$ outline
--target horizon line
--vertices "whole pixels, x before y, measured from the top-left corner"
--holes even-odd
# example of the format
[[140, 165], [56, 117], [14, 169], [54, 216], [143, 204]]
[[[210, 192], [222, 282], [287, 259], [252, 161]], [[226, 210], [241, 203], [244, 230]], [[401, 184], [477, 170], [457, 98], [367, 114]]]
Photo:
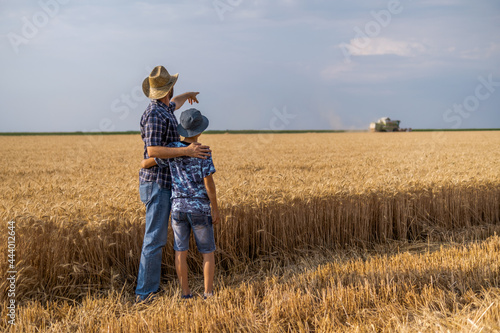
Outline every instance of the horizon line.
[[[320, 130], [316, 129], [292, 130], [255, 130], [251, 129], [241, 130], [231, 130], [228, 129], [224, 130], [208, 130], [202, 133], [207, 134], [271, 134], [315, 133], [335, 133], [358, 132], [371, 132], [367, 129], [343, 129], [339, 130], [329, 129]], [[93, 132], [74, 131], [68, 132], [0, 132], [0, 136], [4, 136], [41, 135], [127, 135], [140, 134], [140, 131], [130, 130], [131, 131]], [[443, 129], [425, 128], [423, 129], [412, 129], [412, 132], [450, 131], [500, 131], [500, 128], [475, 128], [453, 129]]]

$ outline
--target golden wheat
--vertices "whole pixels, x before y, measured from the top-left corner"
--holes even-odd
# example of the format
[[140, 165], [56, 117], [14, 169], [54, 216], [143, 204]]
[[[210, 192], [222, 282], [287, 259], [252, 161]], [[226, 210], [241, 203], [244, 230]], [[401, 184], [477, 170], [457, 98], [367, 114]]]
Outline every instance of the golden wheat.
[[[218, 271], [237, 274], [253, 261], [271, 257], [277, 265], [283, 265], [299, 251], [322, 251], [375, 246], [396, 240], [442, 240], [453, 234], [467, 240], [482, 240], [499, 230], [500, 214], [500, 134], [496, 132], [440, 133], [375, 133], [240, 135], [203, 135], [202, 142], [211, 145], [217, 173], [215, 177], [224, 221], [216, 230]], [[138, 169], [143, 150], [139, 135], [117, 136], [0, 137], [2, 157], [0, 173], [2, 196], [0, 211], [0, 269], [7, 271], [6, 221], [16, 221], [17, 293], [19, 301], [89, 300], [99, 292], [133, 292], [144, 228], [144, 209], [138, 198]], [[316, 329], [324, 331], [328, 321], [346, 323], [344, 315], [327, 313], [328, 320], [303, 320], [301, 324], [291, 324], [292, 316], [275, 319], [278, 330]], [[475, 288], [469, 302], [462, 302], [466, 309], [478, 297], [498, 299], [498, 269], [489, 265], [489, 278], [478, 278], [478, 286], [493, 276], [494, 280], [482, 291]], [[171, 233], [164, 256], [164, 275], [169, 282], [174, 276]], [[266, 311], [257, 318], [247, 317], [248, 331], [262, 331], [272, 316]], [[311, 290], [291, 296], [290, 312], [304, 300], [322, 298]], [[394, 320], [405, 327], [412, 327], [419, 318], [407, 319], [395, 315]], [[30, 313], [46, 313], [28, 304], [19, 314], [27, 319]], [[199, 273], [199, 257], [191, 250], [191, 270]], [[419, 288], [432, 295], [432, 285], [425, 280]], [[360, 308], [354, 304], [349, 318], [362, 316]], [[457, 315], [462, 309], [447, 310], [446, 318]], [[408, 304], [403, 303], [396, 313], [403, 315]], [[204, 326], [189, 326], [191, 330], [209, 330]], [[377, 285], [368, 280], [366, 293]], [[256, 286], [240, 287], [251, 294]], [[71, 310], [73, 315], [81, 317], [80, 308]], [[417, 311], [434, 311], [434, 307], [426, 306]], [[2, 279], [0, 289], [6, 291], [7, 283]], [[276, 295], [281, 292], [279, 288], [266, 291]], [[224, 330], [245, 328], [241, 326], [227, 326]], [[60, 319], [48, 319], [48, 327]], [[377, 315], [365, 314], [366, 318], [376, 319]], [[0, 303], [7, 300], [2, 291]], [[386, 303], [388, 313], [395, 309]], [[400, 302], [403, 294], [393, 296]], [[386, 327], [381, 323], [374, 323], [375, 327]], [[112, 331], [118, 327], [110, 321]], [[361, 292], [361, 286], [350, 292]], [[309, 311], [318, 311], [316, 304]]]
[[[61, 299], [47, 303], [36, 301], [26, 302], [19, 310], [15, 332], [180, 332], [431, 332], [497, 332], [500, 328], [500, 264], [498, 257], [500, 250], [500, 237], [494, 236], [484, 242], [467, 246], [455, 244], [444, 246], [422, 244], [419, 250], [403, 244], [398, 252], [375, 255], [360, 251], [310, 254], [301, 263], [278, 267], [261, 262], [252, 264], [248, 271], [253, 274], [220, 275], [217, 283], [219, 287], [215, 298], [207, 301], [198, 298], [188, 302], [181, 301], [179, 292], [171, 280], [164, 285], [166, 293], [149, 306], [134, 306], [124, 291], [120, 290], [101, 295], [89, 295], [80, 301]], [[198, 292], [202, 292], [202, 281], [197, 280]], [[6, 310], [1, 310], [0, 315], [5, 318]]]

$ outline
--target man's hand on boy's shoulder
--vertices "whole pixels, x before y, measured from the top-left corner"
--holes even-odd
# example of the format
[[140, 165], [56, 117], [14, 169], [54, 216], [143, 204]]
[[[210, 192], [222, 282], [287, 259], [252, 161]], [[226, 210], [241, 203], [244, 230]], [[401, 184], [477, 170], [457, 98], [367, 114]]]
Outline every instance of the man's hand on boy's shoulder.
[[186, 148], [187, 152], [186, 153], [187, 156], [198, 158], [206, 159], [210, 157], [210, 153], [211, 151], [209, 146], [203, 145], [197, 142], [193, 142], [188, 146]]

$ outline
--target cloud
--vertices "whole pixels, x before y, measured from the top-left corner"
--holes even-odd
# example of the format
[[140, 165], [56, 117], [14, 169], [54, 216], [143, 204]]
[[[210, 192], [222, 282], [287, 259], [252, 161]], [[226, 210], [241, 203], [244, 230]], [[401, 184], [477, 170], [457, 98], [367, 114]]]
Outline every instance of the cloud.
[[355, 64], [351, 62], [349, 63], [341, 63], [329, 66], [328, 66], [321, 71], [321, 76], [326, 79], [330, 79], [335, 78], [342, 74], [347, 73], [353, 70], [355, 66]]
[[345, 47], [351, 55], [358, 56], [385, 55], [395, 55], [405, 57], [412, 57], [423, 53], [426, 51], [426, 47], [420, 43], [403, 41], [398, 41], [386, 38], [356, 38], [351, 40], [349, 44], [341, 44], [340, 47]]
[[489, 46], [483, 47], [475, 47], [471, 49], [467, 49], [460, 51], [459, 55], [461, 59], [466, 59], [477, 60], [489, 58], [496, 56], [497, 58], [500, 53], [500, 43], [490, 43]]
[[354, 62], [339, 62], [325, 66], [318, 71], [323, 80], [346, 83], [365, 84], [400, 81], [405, 81], [411, 78], [411, 80], [432, 77], [436, 75], [442, 75], [448, 71], [453, 71], [456, 67], [454, 64], [450, 65], [448, 61], [444, 59], [438, 59], [423, 57], [398, 57], [392, 55], [380, 58], [374, 57], [367, 57], [362, 60]]
[[[269, 113], [275, 106], [286, 105], [299, 116], [291, 126], [298, 128], [349, 128], [371, 118], [370, 110], [374, 107], [398, 111], [398, 105], [412, 105], [405, 112], [431, 113], [463, 99], [462, 93], [475, 85], [476, 76], [492, 74], [496, 83], [499, 79], [500, 34], [491, 33], [498, 30], [498, 1], [490, 0], [473, 3], [466, 0], [428, 0], [404, 2], [404, 11], [377, 35], [354, 34], [353, 29], [373, 19], [372, 11], [378, 12], [387, 7], [388, 1], [260, 0], [219, 0], [232, 8], [224, 12], [222, 21], [213, 1], [189, 2], [180, 0], [86, 1], [70, 1], [26, 44], [21, 44], [17, 55], [5, 35], [11, 31], [22, 35], [25, 15], [31, 21], [34, 14], [43, 10], [38, 1], [0, 1], [2, 9], [0, 13], [0, 70], [5, 78], [0, 85], [0, 131], [25, 130], [78, 130], [98, 128], [101, 119], [110, 118], [118, 130], [135, 129], [147, 102], [127, 99], [154, 65], [163, 64], [170, 70], [181, 73], [176, 92], [194, 90], [201, 91], [200, 105], [213, 119], [213, 129], [269, 128]], [[472, 117], [486, 126], [498, 119], [498, 95], [497, 91]], [[26, 77], [31, 77], [36, 109], [19, 102]], [[130, 116], [122, 120], [111, 103], [120, 100], [119, 108], [127, 108]], [[26, 121], [16, 122], [15, 114], [26, 114]], [[426, 115], [420, 126], [433, 127]], [[68, 78], [79, 78], [70, 84]]]

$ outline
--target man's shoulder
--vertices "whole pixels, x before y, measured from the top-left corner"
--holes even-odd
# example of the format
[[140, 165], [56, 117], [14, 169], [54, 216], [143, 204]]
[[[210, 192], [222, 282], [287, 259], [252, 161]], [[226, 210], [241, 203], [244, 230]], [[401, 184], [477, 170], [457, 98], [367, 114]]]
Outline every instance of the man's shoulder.
[[170, 103], [167, 107], [165, 104], [152, 100], [146, 109], [143, 114], [143, 118], [145, 117], [149, 117], [153, 116], [156, 117], [160, 117], [166, 119], [171, 115], [173, 115], [173, 111], [175, 110], [175, 103]]
[[157, 112], [162, 114], [163, 116], [168, 117], [169, 115], [173, 115], [174, 110], [175, 112], [176, 105], [174, 102], [170, 102], [168, 105], [163, 103], [163, 102], [155, 100], [153, 100], [148, 107], [155, 110]]
[[165, 118], [165, 116], [162, 109], [159, 107], [153, 104], [150, 104], [146, 109], [143, 114], [143, 118], [157, 117], [164, 118]]
[[141, 123], [145, 123], [149, 121], [153, 121], [159, 118], [161, 118], [161, 116], [159, 116], [156, 111], [148, 107], [144, 112], [141, 117]]

